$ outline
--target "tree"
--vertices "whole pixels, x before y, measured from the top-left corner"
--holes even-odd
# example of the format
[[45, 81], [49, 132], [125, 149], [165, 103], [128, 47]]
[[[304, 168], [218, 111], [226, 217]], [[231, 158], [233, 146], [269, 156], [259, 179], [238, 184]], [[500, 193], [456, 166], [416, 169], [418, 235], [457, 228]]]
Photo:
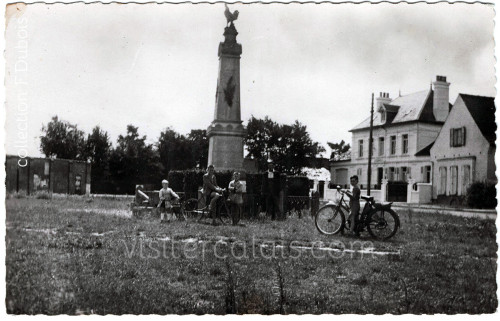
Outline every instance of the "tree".
[[160, 160], [164, 169], [164, 175], [167, 175], [170, 170], [182, 170], [196, 168], [206, 168], [207, 164], [209, 143], [206, 133], [206, 130], [191, 130], [187, 137], [178, 133], [171, 128], [166, 128], [160, 135], [157, 145], [160, 157]]
[[77, 126], [66, 121], [59, 120], [58, 116], [54, 116], [50, 122], [46, 125], [42, 125], [42, 131], [44, 134], [39, 138], [41, 139], [40, 150], [48, 157], [68, 159], [74, 159], [85, 160], [87, 156], [85, 152], [85, 136], [84, 132], [78, 129]]
[[335, 143], [327, 142], [328, 145], [332, 151], [330, 156], [330, 160], [336, 161], [340, 160], [344, 160], [350, 158], [350, 145], [345, 143], [342, 139], [340, 143]]
[[207, 167], [209, 147], [209, 142], [206, 131], [207, 130], [195, 129], [188, 134], [187, 138], [191, 145], [191, 149], [194, 165], [195, 167], [203, 169]]
[[98, 126], [93, 128], [92, 133], [88, 135], [86, 142], [85, 152], [87, 159], [91, 160], [92, 169], [91, 174], [92, 178], [91, 181], [97, 181], [105, 179], [109, 176], [108, 167], [109, 159], [111, 151], [111, 143], [109, 139], [108, 133], [104, 131]]
[[190, 145], [185, 136], [181, 135], [169, 127], [164, 130], [160, 135], [157, 145], [161, 162], [164, 170], [164, 175], [167, 175], [169, 171], [174, 169], [178, 170], [182, 170], [194, 167], [193, 154], [192, 156]]
[[247, 124], [247, 135], [245, 139], [245, 143], [250, 157], [258, 160], [259, 169], [264, 170], [268, 166], [266, 165], [268, 158], [272, 159], [275, 164], [277, 169], [289, 174], [298, 174], [308, 163], [308, 158], [313, 158], [325, 151], [323, 147], [311, 139], [306, 126], [296, 121], [291, 125], [281, 125], [273, 121], [267, 117], [263, 119], [256, 119], [253, 115]]
[[133, 191], [135, 184], [150, 183], [157, 183], [162, 169], [157, 151], [154, 149], [152, 144], [146, 144], [146, 136], [139, 137], [138, 128], [128, 124], [127, 129], [127, 136], [119, 135], [117, 142], [117, 146], [110, 155], [109, 166], [112, 178], [117, 181], [121, 181], [126, 188], [128, 192]]

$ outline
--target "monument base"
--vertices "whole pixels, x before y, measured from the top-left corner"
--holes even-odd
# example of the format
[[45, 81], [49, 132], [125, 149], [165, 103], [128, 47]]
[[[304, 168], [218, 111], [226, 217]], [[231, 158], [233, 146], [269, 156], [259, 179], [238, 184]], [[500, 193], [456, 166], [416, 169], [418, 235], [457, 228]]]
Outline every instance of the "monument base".
[[208, 164], [214, 165], [216, 171], [234, 170], [243, 171], [243, 142], [241, 136], [211, 136], [209, 139], [209, 151]]

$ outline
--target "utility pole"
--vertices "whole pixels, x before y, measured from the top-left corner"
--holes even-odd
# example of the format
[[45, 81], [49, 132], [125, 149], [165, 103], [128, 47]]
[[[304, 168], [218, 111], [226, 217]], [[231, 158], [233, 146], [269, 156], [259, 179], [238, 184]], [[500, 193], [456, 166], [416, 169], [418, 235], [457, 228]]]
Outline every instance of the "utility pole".
[[371, 190], [371, 165], [372, 155], [373, 135], [373, 123], [374, 103], [374, 93], [372, 93], [371, 106], [370, 127], [369, 138], [369, 142], [368, 144], [369, 148], [368, 157], [368, 169], [367, 173], [368, 177], [367, 195], [370, 196]]

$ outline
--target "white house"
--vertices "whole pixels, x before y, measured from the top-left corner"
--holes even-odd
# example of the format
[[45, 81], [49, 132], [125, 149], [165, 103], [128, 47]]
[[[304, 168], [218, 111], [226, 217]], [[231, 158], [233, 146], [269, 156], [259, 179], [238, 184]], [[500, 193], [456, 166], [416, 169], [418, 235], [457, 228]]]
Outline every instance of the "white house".
[[[432, 88], [425, 90], [391, 99], [388, 93], [381, 93], [376, 102], [373, 123], [372, 175], [371, 180], [374, 189], [379, 189], [384, 178], [391, 182], [407, 182], [410, 178], [415, 182], [432, 184], [432, 164], [429, 149], [437, 137], [446, 119], [451, 108], [449, 101], [449, 84], [444, 76], [437, 76]], [[362, 189], [366, 187], [368, 179], [367, 175], [370, 117], [369, 117], [349, 131], [352, 133], [352, 148], [350, 161], [331, 162], [331, 172], [332, 182], [339, 185], [347, 185], [349, 176], [358, 175]]]
[[430, 157], [434, 165], [433, 173], [435, 182], [433, 186], [433, 198], [458, 196], [465, 195], [468, 186], [475, 181], [485, 181], [496, 182], [495, 171], [495, 145], [496, 131], [494, 98], [459, 94], [441, 131], [430, 150]]

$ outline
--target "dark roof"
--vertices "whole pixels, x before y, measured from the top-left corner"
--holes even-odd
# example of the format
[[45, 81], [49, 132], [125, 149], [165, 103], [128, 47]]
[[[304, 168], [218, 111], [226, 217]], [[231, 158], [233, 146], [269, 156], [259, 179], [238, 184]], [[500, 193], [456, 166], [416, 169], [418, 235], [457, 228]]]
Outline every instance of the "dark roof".
[[496, 110], [493, 97], [475, 96], [474, 95], [460, 94], [461, 97], [470, 113], [484, 137], [485, 137], [491, 145], [495, 143], [497, 126], [495, 120], [495, 110]]
[[430, 156], [430, 151], [432, 147], [434, 144], [434, 142], [433, 142], [427, 146], [423, 148], [414, 155], [416, 156]]

